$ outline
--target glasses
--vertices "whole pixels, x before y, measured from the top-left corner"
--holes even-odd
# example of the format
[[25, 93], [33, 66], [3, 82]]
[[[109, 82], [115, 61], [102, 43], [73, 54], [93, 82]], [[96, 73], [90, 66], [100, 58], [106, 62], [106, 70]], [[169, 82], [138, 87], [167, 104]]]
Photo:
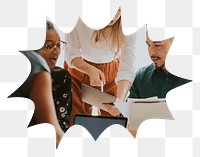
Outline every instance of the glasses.
[[63, 50], [65, 47], [67, 43], [63, 41], [58, 42], [60, 43], [54, 44], [50, 43], [46, 43], [44, 46], [48, 51], [53, 52], [57, 47], [59, 50]]

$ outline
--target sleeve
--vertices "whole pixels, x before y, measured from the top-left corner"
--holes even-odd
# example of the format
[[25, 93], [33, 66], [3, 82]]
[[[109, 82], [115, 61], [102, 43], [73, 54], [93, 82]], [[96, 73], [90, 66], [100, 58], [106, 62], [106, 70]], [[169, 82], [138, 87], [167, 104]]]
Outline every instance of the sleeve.
[[66, 40], [68, 44], [67, 45], [65, 55], [65, 59], [68, 64], [71, 68], [73, 68], [72, 64], [72, 60], [77, 57], [82, 57], [82, 54], [81, 47], [78, 35], [76, 28], [73, 31], [68, 34], [66, 34]]
[[37, 53], [33, 51], [22, 51], [21, 53], [25, 55], [29, 60], [31, 64], [31, 73], [29, 74], [33, 75], [38, 73], [42, 71], [46, 71], [50, 73], [50, 69], [46, 61], [42, 56]]
[[138, 41], [139, 43], [141, 39], [145, 39], [140, 36], [146, 36], [146, 25], [145, 25], [136, 32], [135, 33], [128, 36], [128, 38], [126, 46], [122, 49], [122, 53], [120, 59], [119, 71], [117, 77], [116, 76], [116, 81], [125, 80], [127, 80], [131, 82], [132, 85], [135, 75], [135, 60], [136, 58], [135, 53], [137, 49], [136, 48]]
[[134, 78], [134, 74], [135, 70], [134, 71], [135, 65], [134, 67], [135, 57], [136, 59], [135, 54], [135, 43], [136, 37], [135, 39], [135, 34], [133, 34], [129, 36], [128, 39], [126, 46], [121, 50], [122, 52], [120, 53], [122, 53], [120, 57], [120, 62], [119, 69], [116, 79], [116, 81], [125, 80], [127, 80], [131, 82], [132, 83]]
[[141, 75], [141, 71], [139, 71], [141, 70], [137, 71], [136, 76], [132, 85], [130, 89], [130, 93], [129, 98], [141, 98], [139, 92], [140, 87]]

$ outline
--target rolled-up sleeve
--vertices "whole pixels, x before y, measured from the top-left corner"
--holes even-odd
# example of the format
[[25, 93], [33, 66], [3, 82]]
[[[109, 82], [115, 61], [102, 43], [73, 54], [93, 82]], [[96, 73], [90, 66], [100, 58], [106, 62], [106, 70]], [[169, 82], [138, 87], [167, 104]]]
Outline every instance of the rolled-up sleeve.
[[137, 49], [136, 48], [137, 43], [140, 41], [140, 36], [145, 35], [146, 37], [146, 25], [145, 25], [136, 32], [128, 36], [127, 42], [126, 46], [120, 51], [122, 52], [120, 57], [120, 61], [119, 70], [115, 81], [126, 80], [130, 81], [131, 85], [133, 83], [135, 76], [135, 60], [136, 58], [135, 53]]
[[80, 48], [81, 48], [80, 43], [76, 29], [76, 28], [73, 30], [71, 30], [73, 31], [67, 34], [66, 35], [66, 39], [68, 44], [67, 45], [65, 53], [65, 59], [68, 64], [71, 68], [73, 68], [72, 61], [74, 58], [78, 57], [82, 57], [82, 52]]

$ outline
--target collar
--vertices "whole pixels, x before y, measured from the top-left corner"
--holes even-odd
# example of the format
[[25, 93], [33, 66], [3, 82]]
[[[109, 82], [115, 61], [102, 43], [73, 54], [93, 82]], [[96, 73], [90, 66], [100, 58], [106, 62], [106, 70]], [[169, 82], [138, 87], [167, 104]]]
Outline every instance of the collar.
[[153, 72], [156, 73], [160, 74], [164, 77], [168, 77], [168, 78], [172, 76], [172, 75], [169, 71], [167, 75], [160, 70], [156, 69], [154, 64], [152, 62], [152, 66], [151, 64]]

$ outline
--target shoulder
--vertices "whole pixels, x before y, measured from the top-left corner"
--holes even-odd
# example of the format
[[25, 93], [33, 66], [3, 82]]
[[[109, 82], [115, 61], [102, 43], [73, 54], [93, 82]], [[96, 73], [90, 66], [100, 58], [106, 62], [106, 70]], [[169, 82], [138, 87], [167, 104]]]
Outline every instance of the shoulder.
[[177, 82], [177, 86], [183, 85], [192, 81], [192, 80], [185, 79], [172, 74], [171, 74], [173, 78], [174, 76], [174, 78]]
[[136, 72], [136, 77], [137, 75], [142, 77], [143, 76], [147, 74], [148, 73], [152, 73], [150, 72], [154, 71], [154, 65], [152, 64], [145, 66], [141, 68]]
[[35, 52], [36, 51], [21, 51], [21, 53], [25, 55], [29, 60], [31, 64], [31, 73], [36, 73], [40, 71], [44, 70], [50, 73], [50, 69], [47, 63], [43, 57]]

